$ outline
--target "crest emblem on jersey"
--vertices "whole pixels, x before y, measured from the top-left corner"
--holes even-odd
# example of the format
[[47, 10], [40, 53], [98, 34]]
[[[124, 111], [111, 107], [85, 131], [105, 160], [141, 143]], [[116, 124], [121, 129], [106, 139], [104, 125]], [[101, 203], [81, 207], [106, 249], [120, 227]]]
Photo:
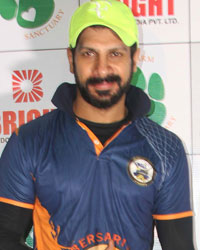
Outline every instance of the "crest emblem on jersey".
[[138, 157], [133, 157], [130, 161], [128, 165], [128, 172], [132, 180], [137, 184], [142, 186], [146, 186], [152, 183], [154, 179], [156, 173], [154, 169], [153, 164], [147, 159], [143, 157], [137, 156]]

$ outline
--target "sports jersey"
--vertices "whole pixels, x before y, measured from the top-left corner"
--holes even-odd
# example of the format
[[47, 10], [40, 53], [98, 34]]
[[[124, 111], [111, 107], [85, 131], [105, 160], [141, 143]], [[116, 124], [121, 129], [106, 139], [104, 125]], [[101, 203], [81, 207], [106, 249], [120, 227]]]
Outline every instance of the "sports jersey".
[[11, 137], [2, 155], [0, 163], [0, 201], [33, 210], [34, 231], [35, 239], [35, 249], [39, 250], [88, 249], [92, 250], [97, 249], [104, 250], [110, 238], [114, 239], [116, 250], [149, 250], [151, 244], [153, 219], [158, 220], [169, 220], [192, 216], [190, 204], [188, 169], [186, 157], [182, 143], [176, 135], [148, 119], [145, 115], [149, 109], [150, 101], [143, 91], [132, 86], [127, 95], [126, 103], [127, 107], [132, 114], [132, 120], [122, 127], [103, 145], [88, 127], [75, 117], [72, 110], [72, 104], [76, 94], [76, 86], [63, 83], [56, 92], [53, 101], [57, 109], [19, 128]]

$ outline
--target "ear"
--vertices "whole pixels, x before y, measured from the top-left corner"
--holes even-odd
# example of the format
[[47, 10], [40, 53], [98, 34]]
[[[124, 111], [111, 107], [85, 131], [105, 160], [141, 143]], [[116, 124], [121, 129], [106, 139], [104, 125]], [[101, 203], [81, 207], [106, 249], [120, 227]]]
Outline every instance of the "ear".
[[69, 63], [70, 69], [70, 71], [73, 75], [74, 71], [73, 62], [73, 57], [72, 52], [70, 48], [67, 48], [67, 55]]
[[137, 70], [137, 65], [139, 60], [140, 50], [138, 47], [133, 56], [133, 72], [136, 72]]

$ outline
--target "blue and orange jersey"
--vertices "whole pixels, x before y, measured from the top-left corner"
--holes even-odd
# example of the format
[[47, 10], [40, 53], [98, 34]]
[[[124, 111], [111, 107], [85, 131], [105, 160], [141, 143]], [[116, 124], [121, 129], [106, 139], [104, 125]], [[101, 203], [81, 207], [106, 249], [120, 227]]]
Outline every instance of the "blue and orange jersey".
[[[0, 201], [33, 210], [34, 233], [35, 239], [35, 250], [60, 250], [105, 249], [105, 246], [111, 238], [115, 241], [115, 249], [122, 250], [149, 250], [152, 239], [152, 230], [153, 220], [170, 220], [192, 216], [190, 204], [190, 195], [187, 160], [183, 146], [178, 137], [144, 116], [149, 102], [143, 91], [133, 87], [128, 96], [127, 105], [133, 114], [134, 119], [125, 125], [103, 145], [87, 126], [74, 117], [72, 110], [72, 103], [75, 87], [64, 84], [58, 92], [59, 98], [54, 99], [55, 103], [60, 102], [57, 109], [19, 128], [11, 137], [2, 155], [0, 162]], [[61, 92], [63, 97], [59, 97]], [[66, 104], [67, 99], [70, 103]]]

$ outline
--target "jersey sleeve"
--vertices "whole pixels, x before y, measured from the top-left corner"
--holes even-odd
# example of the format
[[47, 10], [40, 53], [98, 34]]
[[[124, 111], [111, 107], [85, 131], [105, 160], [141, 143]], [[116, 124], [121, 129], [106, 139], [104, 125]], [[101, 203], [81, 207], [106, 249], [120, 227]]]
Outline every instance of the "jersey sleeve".
[[180, 141], [178, 149], [173, 161], [167, 163], [169, 167], [166, 169], [165, 178], [162, 186], [157, 195], [155, 203], [154, 216], [153, 214], [154, 219], [159, 220], [164, 220], [177, 219], [192, 216], [193, 214], [191, 210], [190, 191], [189, 171], [187, 159], [182, 143]]
[[0, 162], [0, 201], [3, 202], [21, 207], [32, 209], [34, 202], [34, 188], [32, 174], [30, 157], [28, 155], [25, 149], [22, 138], [16, 133], [13, 133], [4, 150], [1, 157]]

